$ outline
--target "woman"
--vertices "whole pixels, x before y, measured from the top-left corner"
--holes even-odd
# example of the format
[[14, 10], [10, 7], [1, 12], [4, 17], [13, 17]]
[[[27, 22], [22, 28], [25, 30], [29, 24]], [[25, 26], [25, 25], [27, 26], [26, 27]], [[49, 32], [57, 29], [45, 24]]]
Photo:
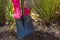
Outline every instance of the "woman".
[[[23, 14], [22, 16], [21, 8], [21, 4], [20, 1], [22, 0], [12, 0], [14, 7], [14, 17], [16, 20], [17, 33], [19, 40], [23, 40], [24, 37], [34, 32], [34, 30], [31, 18], [30, 16], [31, 6], [30, 1], [32, 0], [27, 1], [29, 0], [25, 0], [24, 5], [24, 17], [22, 19]], [[23, 10], [22, 9], [22, 11], [23, 11]]]

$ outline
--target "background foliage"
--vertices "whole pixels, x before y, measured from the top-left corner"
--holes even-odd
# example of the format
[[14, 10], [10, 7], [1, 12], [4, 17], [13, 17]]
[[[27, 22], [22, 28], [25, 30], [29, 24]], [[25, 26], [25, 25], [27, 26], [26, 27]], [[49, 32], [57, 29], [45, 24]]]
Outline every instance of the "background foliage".
[[[36, 20], [35, 18], [37, 18], [42, 19], [44, 23], [49, 23], [47, 22], [51, 23], [53, 21], [54, 21], [55, 16], [54, 18], [55, 14], [55, 12], [60, 2], [60, 0], [33, 0], [31, 1], [32, 3], [32, 11], [31, 12], [32, 18]], [[0, 22], [6, 22], [7, 20], [7, 23], [12, 25], [12, 23], [15, 24], [15, 19], [13, 17], [14, 11], [13, 7], [12, 0], [0, 0]]]
[[42, 19], [44, 23], [50, 22], [50, 23], [54, 20], [51, 20], [55, 18], [55, 12], [59, 4], [60, 0], [53, 0], [55, 1], [51, 0], [33, 0], [33, 5], [34, 11], [36, 11], [39, 15], [41, 19]]

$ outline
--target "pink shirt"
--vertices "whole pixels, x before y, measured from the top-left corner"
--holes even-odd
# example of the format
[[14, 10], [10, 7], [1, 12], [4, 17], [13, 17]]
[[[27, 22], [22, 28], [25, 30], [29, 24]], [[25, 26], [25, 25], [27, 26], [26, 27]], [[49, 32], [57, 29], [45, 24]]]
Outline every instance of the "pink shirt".
[[[20, 19], [22, 15], [21, 11], [20, 0], [12, 0], [12, 1], [14, 5], [14, 18], [16, 19]], [[30, 11], [31, 9], [25, 7], [24, 10], [24, 15], [26, 16], [30, 16]]]

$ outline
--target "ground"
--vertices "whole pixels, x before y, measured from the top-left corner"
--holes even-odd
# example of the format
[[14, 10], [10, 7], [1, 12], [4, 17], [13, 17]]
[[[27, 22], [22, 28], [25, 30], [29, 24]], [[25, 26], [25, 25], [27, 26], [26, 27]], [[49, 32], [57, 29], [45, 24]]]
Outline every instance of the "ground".
[[[47, 32], [37, 31], [36, 32], [29, 35], [24, 38], [24, 40], [60, 40], [59, 38], [54, 36], [54, 34], [51, 34]], [[18, 40], [17, 36], [16, 36], [15, 32], [10, 32], [6, 31], [8, 32], [0, 33], [0, 40]]]
[[[56, 27], [58, 26], [54, 24], [51, 25], [53, 26], [48, 27], [44, 27], [44, 25], [43, 25], [39, 22], [38, 24], [38, 21], [36, 21], [32, 24], [36, 24], [34, 25], [35, 31], [35, 32], [31, 34], [26, 36], [24, 39], [25, 40], [60, 40], [60, 26]], [[9, 26], [4, 25], [6, 26], [2, 27], [0, 27], [0, 40], [18, 40], [18, 38], [16, 32], [13, 30], [8, 30]]]

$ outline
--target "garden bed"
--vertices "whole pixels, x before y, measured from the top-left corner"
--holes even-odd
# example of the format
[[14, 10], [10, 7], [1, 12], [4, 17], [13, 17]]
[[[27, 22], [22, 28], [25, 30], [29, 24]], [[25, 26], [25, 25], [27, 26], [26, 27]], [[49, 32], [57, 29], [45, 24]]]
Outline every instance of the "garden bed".
[[[34, 23], [35, 25], [34, 24], [35, 32], [25, 37], [24, 40], [60, 40], [60, 28], [59, 30], [60, 27], [57, 27], [57, 25], [53, 24], [53, 26], [48, 27], [44, 27], [44, 25], [42, 25], [40, 21], [38, 24], [38, 21], [34, 21], [33, 25]], [[18, 40], [18, 38], [16, 32], [13, 30], [5, 30], [8, 29], [9, 27], [10, 26], [7, 27], [6, 25], [5, 27], [1, 27], [0, 30], [0, 40]], [[4, 31], [1, 31], [2, 30]], [[5, 28], [6, 28], [6, 29], [5, 29]]]

